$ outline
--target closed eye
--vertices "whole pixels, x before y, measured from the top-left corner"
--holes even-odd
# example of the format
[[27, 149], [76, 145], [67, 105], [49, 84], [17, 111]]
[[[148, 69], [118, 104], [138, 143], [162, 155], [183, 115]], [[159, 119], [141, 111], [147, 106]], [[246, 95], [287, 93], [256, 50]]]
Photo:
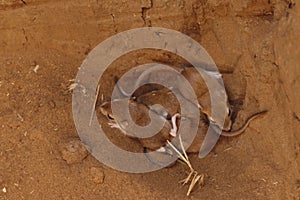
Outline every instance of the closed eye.
[[231, 109], [229, 109], [228, 112], [228, 116], [231, 116]]
[[111, 114], [107, 114], [108, 119], [113, 120], [114, 120], [114, 118]]

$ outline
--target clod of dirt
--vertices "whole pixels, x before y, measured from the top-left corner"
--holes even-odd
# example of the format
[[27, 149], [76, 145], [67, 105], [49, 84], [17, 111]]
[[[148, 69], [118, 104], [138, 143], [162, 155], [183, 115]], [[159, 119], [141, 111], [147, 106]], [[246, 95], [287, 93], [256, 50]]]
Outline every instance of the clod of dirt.
[[48, 140], [44, 132], [41, 131], [36, 129], [32, 129], [34, 130], [30, 131], [29, 135], [29, 139], [33, 141], [41, 141], [48, 142]]
[[92, 181], [97, 184], [102, 184], [104, 181], [105, 175], [102, 169], [96, 167], [92, 167], [90, 168], [90, 172], [92, 179]]
[[73, 139], [64, 144], [61, 153], [62, 151], [62, 157], [67, 163], [68, 164], [72, 164], [79, 163], [83, 160], [88, 156], [88, 152], [87, 150], [79, 139]]

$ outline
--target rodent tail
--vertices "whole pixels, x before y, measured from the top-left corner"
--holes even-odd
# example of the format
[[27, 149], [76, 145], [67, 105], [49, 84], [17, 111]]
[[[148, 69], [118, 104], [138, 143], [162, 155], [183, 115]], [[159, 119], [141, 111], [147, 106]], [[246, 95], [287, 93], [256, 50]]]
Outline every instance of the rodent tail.
[[237, 136], [243, 133], [246, 129], [252, 120], [253, 120], [258, 117], [263, 115], [269, 111], [265, 110], [254, 114], [247, 119], [245, 124], [242, 127], [235, 131], [222, 131], [221, 135], [227, 137], [232, 137]]

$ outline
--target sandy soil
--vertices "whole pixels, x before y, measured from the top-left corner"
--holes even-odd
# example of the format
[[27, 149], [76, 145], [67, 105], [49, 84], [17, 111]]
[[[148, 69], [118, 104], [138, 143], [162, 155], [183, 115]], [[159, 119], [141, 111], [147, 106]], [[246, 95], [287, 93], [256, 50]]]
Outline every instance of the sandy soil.
[[[162, 1], [155, 0], [123, 1], [116, 0], [98, 1], [16, 0], [1, 0], [0, 5], [0, 159], [0, 199], [240, 199], [300, 199], [300, 130], [300, 66], [300, 37], [300, 2], [289, 0], [252, 0], [198, 1], [194, 0]], [[66, 162], [70, 156], [68, 152], [77, 146], [69, 141], [79, 137], [73, 123], [71, 93], [67, 89], [89, 51], [102, 41], [118, 32], [143, 26], [158, 26], [178, 30], [192, 37], [203, 45], [215, 61], [223, 75], [230, 100], [237, 114], [234, 127], [238, 127], [251, 114], [264, 109], [270, 110], [266, 116], [253, 122], [242, 136], [234, 138], [222, 138], [212, 152], [203, 159], [198, 159], [197, 155], [191, 155], [191, 160], [196, 170], [206, 174], [204, 187], [192, 193], [190, 197], [184, 196], [188, 187], [181, 187], [178, 181], [186, 176], [187, 167], [179, 163], [172, 167], [145, 174], [133, 174], [121, 173], [103, 165], [81, 148], [78, 156]], [[135, 60], [137, 64], [146, 60]], [[33, 72], [38, 64], [38, 70]]]

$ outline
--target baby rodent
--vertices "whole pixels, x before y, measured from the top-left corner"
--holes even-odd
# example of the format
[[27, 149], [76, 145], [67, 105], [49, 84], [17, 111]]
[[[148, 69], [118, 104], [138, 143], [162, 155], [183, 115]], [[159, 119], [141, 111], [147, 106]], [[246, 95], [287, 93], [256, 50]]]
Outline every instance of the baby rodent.
[[[142, 146], [153, 150], [156, 150], [165, 145], [167, 141], [172, 139], [172, 135], [170, 135], [170, 131], [172, 128], [172, 124], [167, 121], [166, 121], [162, 129], [155, 135], [151, 137], [147, 138], [136, 138], [140, 142]], [[149, 111], [150, 113], [151, 111], [153, 115], [157, 115], [159, 120], [160, 116], [159, 115], [153, 112], [146, 106], [131, 99], [129, 101], [129, 109], [131, 117], [133, 122], [140, 126], [145, 126], [150, 123]], [[130, 136], [128, 137], [133, 137], [134, 133], [128, 134], [126, 131], [123, 127], [127, 125], [126, 123], [122, 124], [117, 124], [111, 108], [111, 101], [103, 103], [100, 107], [100, 112], [105, 116], [106, 116], [109, 121], [109, 125], [113, 128], [117, 128], [124, 134]], [[119, 99], [113, 102], [117, 104], [120, 101], [124, 101], [124, 99]]]

